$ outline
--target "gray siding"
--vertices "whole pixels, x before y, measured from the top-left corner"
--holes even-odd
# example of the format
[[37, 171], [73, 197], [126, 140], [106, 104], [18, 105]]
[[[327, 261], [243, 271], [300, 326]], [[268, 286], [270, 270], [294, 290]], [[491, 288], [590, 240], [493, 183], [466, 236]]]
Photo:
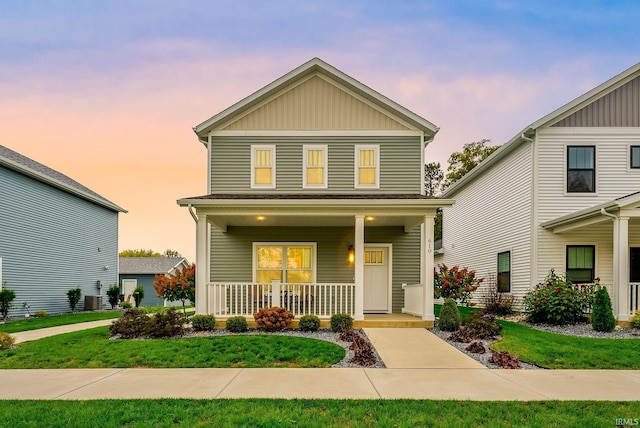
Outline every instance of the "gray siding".
[[640, 127], [640, 76], [639, 76], [620, 87], [555, 124], [554, 127]]
[[[103, 282], [103, 296], [108, 286], [118, 283], [117, 270], [118, 265], [117, 246], [118, 217], [117, 213], [67, 193], [8, 169], [0, 166], [0, 256], [3, 260], [3, 279], [8, 287], [16, 292], [15, 308], [10, 315], [22, 315], [26, 312], [22, 304], [29, 303], [31, 312], [42, 309], [52, 313], [69, 312], [66, 291], [72, 288], [81, 288], [83, 297], [78, 307], [82, 309], [85, 295], [99, 295], [97, 281]], [[107, 304], [106, 296], [103, 303]]]
[[[312, 193], [351, 194], [374, 193], [405, 193], [420, 194], [422, 183], [421, 170], [422, 158], [420, 137], [397, 137], [240, 137], [213, 137], [212, 142], [211, 158], [212, 172], [212, 193]], [[365, 190], [361, 189], [354, 189], [354, 144], [380, 144], [380, 189]], [[302, 176], [303, 144], [328, 144], [328, 189], [303, 189]], [[251, 144], [269, 144], [276, 145], [276, 189], [257, 190], [251, 188], [250, 178], [251, 156]]]
[[[354, 228], [303, 228], [285, 227], [267, 228], [245, 227], [229, 227], [227, 234], [212, 229], [211, 256], [211, 280], [215, 282], [250, 282], [252, 278], [252, 242], [317, 242], [317, 281], [326, 283], [353, 282], [353, 270], [349, 268], [346, 261], [348, 248], [354, 242]], [[403, 305], [403, 296], [402, 283], [420, 283], [420, 232], [419, 228], [409, 233], [404, 233], [402, 227], [382, 227], [380, 228], [365, 228], [365, 239], [366, 243], [391, 243], [393, 254], [393, 313], [400, 313]]]
[[[144, 297], [140, 305], [144, 307], [151, 306], [162, 306], [164, 303], [164, 299], [158, 297], [155, 290], [152, 285], [155, 280], [155, 274], [120, 274], [120, 282], [119, 284], [122, 291], [122, 279], [137, 279], [137, 285], [142, 285], [144, 288]], [[105, 296], [103, 299], [108, 304], [107, 298]], [[133, 296], [131, 302], [134, 303]]]

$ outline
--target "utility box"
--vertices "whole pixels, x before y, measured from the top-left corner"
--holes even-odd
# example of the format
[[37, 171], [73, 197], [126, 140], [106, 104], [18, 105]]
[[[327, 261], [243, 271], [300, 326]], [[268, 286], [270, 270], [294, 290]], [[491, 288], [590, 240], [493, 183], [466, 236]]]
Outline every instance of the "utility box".
[[103, 305], [102, 296], [94, 295], [87, 295], [86, 297], [85, 295], [84, 306], [84, 310], [87, 311], [94, 310], [98, 310], [102, 309]]

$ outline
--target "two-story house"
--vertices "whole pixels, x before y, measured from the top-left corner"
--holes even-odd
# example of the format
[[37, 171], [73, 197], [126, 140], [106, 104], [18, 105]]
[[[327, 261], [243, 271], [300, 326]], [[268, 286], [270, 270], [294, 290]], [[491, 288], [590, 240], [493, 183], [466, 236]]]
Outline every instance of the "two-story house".
[[428, 323], [433, 321], [433, 224], [436, 208], [451, 205], [451, 201], [424, 196], [424, 149], [438, 131], [436, 126], [319, 59], [315, 58], [193, 128], [199, 140], [208, 150], [208, 195], [179, 199], [179, 205], [187, 207], [197, 223], [196, 286], [196, 308], [198, 313], [212, 313], [218, 316], [250, 315], [265, 306], [287, 306], [295, 315], [310, 314], [327, 317], [335, 313], [348, 313], [361, 321], [366, 313], [413, 313]]
[[557, 273], [564, 273], [575, 283], [591, 283], [597, 276], [610, 292], [617, 320], [623, 322], [637, 309], [640, 277], [640, 65], [639, 63], [525, 128], [446, 191], [443, 198], [455, 198], [457, 204], [443, 209], [443, 250], [436, 257], [438, 262], [467, 266], [481, 274], [497, 273], [499, 291], [512, 292], [519, 298], [544, 278], [552, 268]]

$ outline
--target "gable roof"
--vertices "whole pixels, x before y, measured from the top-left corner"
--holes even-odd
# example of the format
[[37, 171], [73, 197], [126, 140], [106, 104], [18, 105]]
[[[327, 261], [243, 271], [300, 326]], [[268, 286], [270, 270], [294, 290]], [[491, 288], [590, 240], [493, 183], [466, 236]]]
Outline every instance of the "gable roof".
[[442, 197], [449, 198], [470, 183], [477, 177], [524, 143], [530, 141], [538, 129], [552, 126], [609, 94], [636, 78], [640, 75], [640, 62], [559, 108], [544, 116], [526, 127], [451, 186], [443, 193]]
[[127, 211], [69, 177], [40, 163], [18, 153], [0, 144], [0, 165], [1, 165], [42, 182], [111, 210], [118, 212], [127, 212]]
[[175, 268], [179, 267], [181, 264], [188, 265], [188, 261], [183, 257], [119, 257], [119, 274], [166, 274], [171, 272]]
[[315, 73], [320, 73], [339, 83], [370, 102], [424, 132], [427, 136], [431, 137], [437, 133], [439, 128], [432, 123], [398, 104], [318, 58], [314, 58], [266, 86], [219, 113], [215, 115], [193, 128], [194, 132], [198, 135], [200, 141], [206, 142], [208, 133], [233, 118], [256, 106], [260, 103], [275, 95], [287, 87], [302, 79]]

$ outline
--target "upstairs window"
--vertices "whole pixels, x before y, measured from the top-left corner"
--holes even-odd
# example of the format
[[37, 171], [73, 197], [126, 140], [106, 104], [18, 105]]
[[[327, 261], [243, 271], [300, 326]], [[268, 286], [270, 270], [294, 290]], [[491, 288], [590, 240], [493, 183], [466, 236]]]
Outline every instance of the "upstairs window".
[[636, 145], [632, 145], [631, 147], [630, 145], [630, 168], [635, 169], [640, 169], [640, 146]]
[[379, 145], [357, 145], [355, 148], [355, 188], [379, 188]]
[[251, 188], [275, 188], [275, 146], [253, 145], [251, 148]]
[[498, 253], [497, 260], [497, 292], [510, 292], [511, 272], [511, 256], [509, 251], [506, 252]]
[[570, 245], [566, 247], [566, 274], [568, 279], [575, 284], [593, 283], [595, 276], [595, 246], [591, 245]]
[[595, 192], [595, 146], [567, 146], [567, 192], [572, 193], [591, 193]]
[[328, 173], [327, 162], [327, 145], [305, 145], [303, 148], [303, 160], [304, 164], [303, 171], [303, 188], [327, 188], [327, 177]]

